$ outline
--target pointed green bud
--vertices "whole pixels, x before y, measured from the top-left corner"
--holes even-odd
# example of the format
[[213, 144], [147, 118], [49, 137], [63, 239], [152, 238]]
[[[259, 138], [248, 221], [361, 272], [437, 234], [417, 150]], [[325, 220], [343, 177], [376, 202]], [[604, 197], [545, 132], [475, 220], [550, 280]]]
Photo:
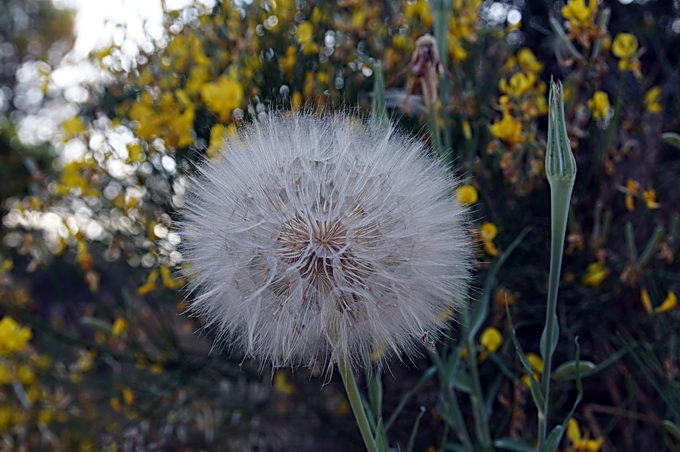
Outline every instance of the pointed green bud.
[[573, 155], [568, 137], [564, 110], [563, 93], [563, 88], [561, 82], [555, 82], [551, 80], [549, 97], [548, 128], [547, 150], [546, 154], [545, 167], [547, 177], [551, 185], [555, 182], [559, 182], [562, 184], [573, 185], [577, 171], [575, 159]]

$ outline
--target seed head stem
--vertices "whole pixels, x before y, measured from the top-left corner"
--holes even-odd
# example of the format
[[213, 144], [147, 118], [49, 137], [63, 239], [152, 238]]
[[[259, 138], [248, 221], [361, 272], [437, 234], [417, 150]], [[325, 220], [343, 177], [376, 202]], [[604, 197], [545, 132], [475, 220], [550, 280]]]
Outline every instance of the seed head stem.
[[576, 174], [576, 165], [567, 134], [563, 100], [562, 84], [550, 82], [548, 138], [546, 157], [546, 174], [550, 185], [551, 197], [551, 253], [545, 326], [540, 341], [540, 348], [543, 359], [543, 371], [541, 377], [541, 389], [544, 399], [543, 407], [539, 407], [538, 426], [538, 451], [546, 451], [546, 440], [549, 417], [550, 385], [552, 366], [552, 359], [559, 337], [559, 327], [556, 310], [566, 229], [571, 196]]
[[375, 440], [371, 432], [370, 425], [363, 406], [357, 384], [351, 366], [349, 366], [345, 357], [338, 358], [338, 369], [342, 379], [349, 401], [351, 407], [362, 436], [366, 449], [370, 452], [377, 452], [378, 450]]

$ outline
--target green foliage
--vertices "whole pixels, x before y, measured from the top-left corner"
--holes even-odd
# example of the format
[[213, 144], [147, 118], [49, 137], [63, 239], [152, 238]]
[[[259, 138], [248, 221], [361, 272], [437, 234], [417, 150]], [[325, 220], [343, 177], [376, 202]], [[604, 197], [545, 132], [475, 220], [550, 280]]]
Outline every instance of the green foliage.
[[[490, 4], [479, 1], [259, 1], [194, 3], [181, 10], [163, 12], [165, 37], [132, 56], [117, 44], [95, 52], [89, 59], [110, 75], [109, 82], [86, 87], [90, 95], [51, 143], [32, 148], [21, 143], [10, 120], [0, 124], [0, 191], [3, 225], [0, 231], [0, 319], [11, 318], [0, 332], [0, 344], [14, 343], [12, 354], [0, 355], [0, 435], [7, 447], [67, 450], [148, 447], [218, 450], [344, 450], [361, 448], [362, 435], [379, 450], [542, 450], [625, 450], [643, 440], [648, 450], [674, 450], [680, 440], [678, 370], [680, 195], [677, 189], [680, 94], [677, 82], [679, 35], [670, 27], [677, 12], [654, 2], [503, 2], [504, 18], [493, 14]], [[477, 268], [468, 311], [452, 314], [451, 330], [434, 345], [425, 334], [422, 355], [359, 378], [344, 372], [351, 394], [349, 405], [337, 376], [324, 386], [321, 369], [271, 371], [233, 350], [211, 350], [212, 333], [186, 312], [177, 232], [172, 227], [197, 159], [218, 159], [222, 140], [265, 111], [304, 109], [317, 112], [350, 109], [382, 126], [387, 119], [426, 142], [465, 185], [456, 195], [471, 207], [470, 220], [478, 237]], [[17, 48], [11, 64], [46, 57], [56, 41], [70, 41], [70, 13], [41, 13], [47, 2], [8, 2], [31, 19], [21, 29], [3, 15], [1, 39]], [[418, 37], [434, 34], [441, 71], [432, 57], [421, 72], [412, 65]], [[71, 161], [53, 160], [65, 144], [81, 144], [85, 154]], [[551, 73], [564, 82], [563, 90], [547, 92]], [[13, 88], [15, 72], [8, 71], [0, 84]], [[357, 430], [349, 408], [365, 416]], [[423, 97], [426, 91], [437, 94], [434, 103]]]

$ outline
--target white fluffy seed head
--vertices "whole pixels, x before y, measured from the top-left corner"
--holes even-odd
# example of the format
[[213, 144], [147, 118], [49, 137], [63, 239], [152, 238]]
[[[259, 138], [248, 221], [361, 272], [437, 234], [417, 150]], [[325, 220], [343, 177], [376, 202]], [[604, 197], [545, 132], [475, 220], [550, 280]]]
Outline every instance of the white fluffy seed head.
[[463, 207], [454, 199], [455, 184], [441, 164], [428, 157], [421, 142], [390, 129], [375, 130], [359, 120], [342, 115], [320, 118], [305, 114], [272, 117], [242, 129], [239, 135], [227, 141], [220, 162], [202, 164], [193, 182], [180, 223], [183, 252], [190, 265], [192, 308], [217, 334], [219, 341], [276, 365], [331, 363], [342, 358], [357, 366], [393, 354], [411, 353], [419, 341], [433, 337], [463, 302], [471, 259], [471, 245]]

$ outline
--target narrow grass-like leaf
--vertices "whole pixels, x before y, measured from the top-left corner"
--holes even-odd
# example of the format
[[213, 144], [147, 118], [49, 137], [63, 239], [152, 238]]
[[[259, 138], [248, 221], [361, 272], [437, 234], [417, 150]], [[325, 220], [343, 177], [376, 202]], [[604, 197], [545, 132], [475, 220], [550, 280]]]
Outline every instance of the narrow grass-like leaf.
[[492, 265], [487, 274], [483, 288], [482, 294], [478, 301], [474, 303], [470, 310], [465, 312], [463, 316], [463, 321], [466, 337], [473, 340], [477, 333], [485, 322], [488, 315], [490, 298], [493, 290], [498, 272], [502, 266], [528, 233], [530, 229], [526, 226], [517, 236], [503, 253]]
[[530, 380], [530, 393], [540, 416], [543, 412], [545, 400], [538, 382], [534, 376], [534, 372], [532, 367], [526, 357], [526, 355], [517, 337], [508, 306], [506, 304], [506, 312], [509, 324], [509, 333], [521, 363], [527, 372]]
[[414, 386], [403, 395], [396, 408], [392, 412], [384, 426], [384, 431], [387, 432], [393, 424], [405, 406], [413, 395], [426, 383], [432, 378], [437, 371], [436, 367], [432, 366], [425, 371]]
[[566, 428], [561, 425], [557, 425], [550, 433], [547, 438], [545, 444], [545, 450], [548, 452], [552, 452], [556, 451], [559, 444], [563, 436]]
[[565, 46], [565, 47], [572, 55], [574, 57], [582, 60], [583, 56], [580, 51], [578, 51], [571, 41], [567, 36], [562, 26], [556, 18], [550, 16], [549, 22], [551, 27], [559, 39], [560, 43]]
[[556, 426], [547, 438], [544, 446], [546, 452], [552, 452], [556, 451], [567, 427], [569, 419], [572, 418], [583, 397], [583, 387], [581, 375], [582, 363], [580, 360], [580, 346], [577, 335], [575, 339], [576, 350], [574, 371], [577, 389], [577, 396], [570, 411], [564, 419], [561, 425]]
[[408, 452], [412, 452], [414, 447], [417, 434], [421, 420], [426, 411], [424, 407], [421, 406], [420, 411], [414, 423], [409, 439], [406, 451]]
[[578, 364], [575, 360], [566, 362], [556, 368], [553, 373], [553, 378], [557, 380], [568, 380], [575, 379], [577, 372], [581, 372], [581, 377], [585, 377], [590, 375], [597, 369], [597, 365], [595, 363], [588, 361], [582, 361]]
[[111, 335], [112, 331], [112, 325], [105, 321], [94, 317], [83, 317], [80, 321], [81, 324], [100, 330]]
[[665, 142], [679, 149], [680, 149], [680, 134], [674, 133], [672, 132], [662, 133], [662, 137]]
[[387, 125], [389, 120], [388, 117], [385, 100], [385, 94], [384, 77], [381, 64], [378, 62], [374, 62], [372, 66], [374, 81], [373, 86], [372, 101], [371, 120], [379, 127], [383, 127]]
[[501, 438], [494, 441], [494, 446], [498, 448], [518, 452], [535, 452], [535, 448], [533, 448], [530, 444], [523, 441], [509, 438]]
[[678, 427], [675, 423], [670, 420], [664, 420], [662, 425], [666, 431], [677, 439], [680, 439], [680, 427]]

